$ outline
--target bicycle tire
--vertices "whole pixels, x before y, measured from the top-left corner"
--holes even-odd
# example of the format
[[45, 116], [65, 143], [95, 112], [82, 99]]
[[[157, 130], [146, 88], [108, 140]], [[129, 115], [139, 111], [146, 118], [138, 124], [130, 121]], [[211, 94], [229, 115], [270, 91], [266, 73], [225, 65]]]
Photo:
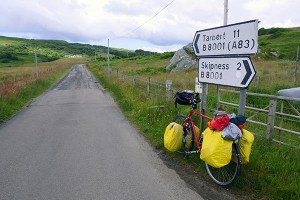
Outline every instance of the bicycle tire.
[[[194, 145], [194, 133], [192, 128], [191, 127], [191, 123], [189, 120], [188, 125], [183, 126], [183, 147], [184, 151], [191, 151], [193, 149]], [[185, 120], [186, 120], [187, 116], [181, 115], [179, 115], [174, 117], [173, 122], [175, 122], [179, 124], [183, 125]]]
[[240, 172], [241, 164], [241, 159], [240, 154], [238, 149], [238, 145], [234, 142], [233, 143], [233, 149], [232, 153], [234, 158], [236, 157], [235, 161], [231, 160], [229, 164], [224, 166], [220, 168], [215, 168], [209, 165], [205, 162], [205, 166], [208, 174], [213, 181], [219, 185], [223, 186], [227, 186], [234, 183], [236, 180]]

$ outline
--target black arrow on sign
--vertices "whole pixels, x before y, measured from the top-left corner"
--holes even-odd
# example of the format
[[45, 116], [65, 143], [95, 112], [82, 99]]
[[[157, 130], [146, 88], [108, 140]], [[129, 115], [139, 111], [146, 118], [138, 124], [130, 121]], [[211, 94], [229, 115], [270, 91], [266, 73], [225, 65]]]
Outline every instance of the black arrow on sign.
[[245, 85], [250, 77], [252, 73], [250, 66], [247, 60], [243, 60], [243, 64], [244, 64], [246, 70], [246, 74], [244, 78], [241, 83], [243, 85]]
[[195, 39], [194, 45], [195, 47], [196, 53], [199, 53], [198, 45], [197, 45], [200, 35], [201, 34], [197, 34], [196, 38]]

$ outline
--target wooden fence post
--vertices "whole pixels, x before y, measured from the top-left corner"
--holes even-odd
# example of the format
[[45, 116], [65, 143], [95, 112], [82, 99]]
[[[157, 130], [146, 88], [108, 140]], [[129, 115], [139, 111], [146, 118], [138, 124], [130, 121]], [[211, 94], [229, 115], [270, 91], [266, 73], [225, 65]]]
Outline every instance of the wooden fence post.
[[166, 80], [166, 101], [167, 105], [169, 105], [171, 101], [172, 97], [172, 80]]
[[266, 137], [268, 141], [271, 141], [273, 139], [274, 129], [275, 120], [276, 112], [276, 100], [272, 99], [273, 100], [270, 100], [269, 110], [268, 117], [267, 130]]
[[260, 78], [261, 77], [257, 76], [256, 81], [256, 86], [259, 87], [260, 83]]
[[[280, 114], [280, 121], [279, 119], [280, 127], [281, 129], [283, 125], [283, 116], [284, 115]], [[283, 113], [284, 107], [284, 102], [282, 99], [281, 104], [281, 106], [280, 113]], [[279, 130], [278, 135], [278, 140], [281, 141], [281, 132], [283, 131]]]
[[134, 91], [136, 84], [136, 77], [134, 75], [132, 85], [133, 91]]
[[150, 77], [148, 77], [147, 88], [147, 96], [150, 96]]

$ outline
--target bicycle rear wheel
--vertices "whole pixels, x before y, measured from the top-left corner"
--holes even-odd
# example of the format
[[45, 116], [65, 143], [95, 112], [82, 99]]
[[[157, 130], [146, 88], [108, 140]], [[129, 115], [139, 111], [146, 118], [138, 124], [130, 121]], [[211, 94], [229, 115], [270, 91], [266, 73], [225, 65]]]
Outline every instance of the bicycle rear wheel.
[[194, 145], [194, 133], [191, 124], [190, 120], [188, 123], [189, 124], [184, 125], [185, 119], [186, 121], [187, 116], [181, 115], [177, 115], [179, 116], [174, 117], [173, 122], [175, 122], [179, 124], [183, 125], [183, 147], [184, 151], [191, 151], [193, 149]]
[[232, 154], [233, 160], [231, 160], [229, 164], [220, 168], [215, 168], [205, 163], [205, 166], [209, 176], [211, 177], [213, 181], [219, 185], [223, 186], [227, 186], [235, 182], [237, 178], [240, 171], [241, 163], [240, 153], [239, 153], [237, 144], [234, 141], [233, 144], [232, 148], [233, 148]]

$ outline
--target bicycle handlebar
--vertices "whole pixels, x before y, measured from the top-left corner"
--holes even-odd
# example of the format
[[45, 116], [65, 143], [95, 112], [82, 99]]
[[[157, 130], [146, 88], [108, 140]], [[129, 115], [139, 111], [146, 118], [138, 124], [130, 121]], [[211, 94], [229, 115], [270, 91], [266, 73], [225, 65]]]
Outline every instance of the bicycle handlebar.
[[199, 96], [199, 93], [196, 93], [195, 98], [194, 96], [193, 101], [192, 108], [195, 109], [197, 108], [197, 105], [200, 101], [201, 103], [201, 100]]
[[201, 100], [199, 96], [199, 93], [196, 93], [196, 96], [194, 97], [194, 101], [198, 102], [197, 103], [201, 102]]

